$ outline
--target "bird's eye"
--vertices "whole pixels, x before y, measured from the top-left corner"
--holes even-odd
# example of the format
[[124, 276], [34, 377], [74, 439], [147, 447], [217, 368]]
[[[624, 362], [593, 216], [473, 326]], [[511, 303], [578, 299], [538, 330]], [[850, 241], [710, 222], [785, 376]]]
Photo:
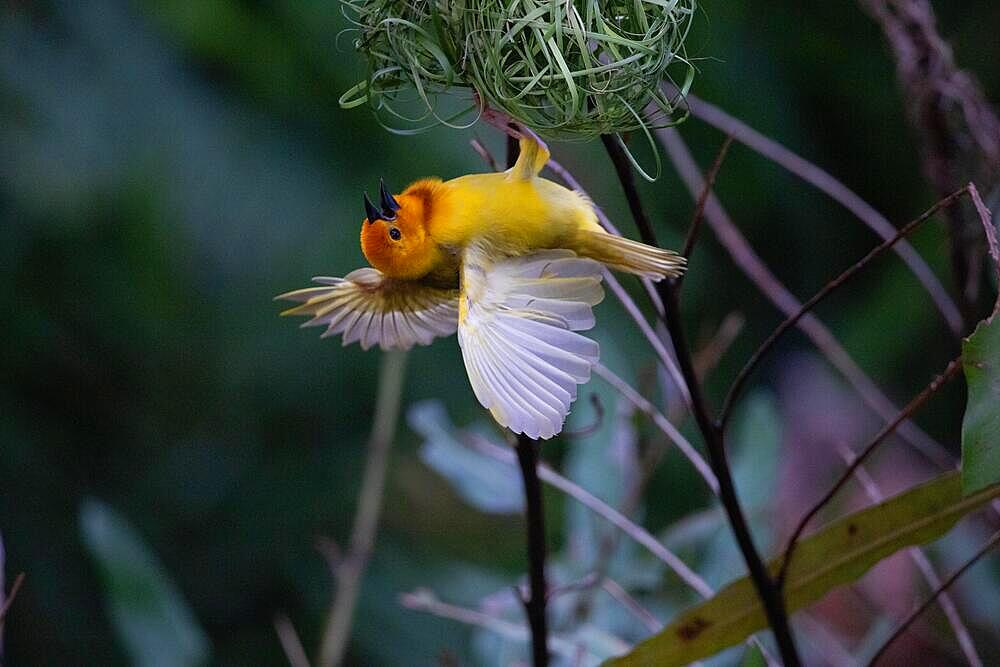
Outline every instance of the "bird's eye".
[[395, 227], [391, 227], [389, 230], [389, 235], [392, 240], [397, 241], [401, 239], [401, 233], [399, 229]]

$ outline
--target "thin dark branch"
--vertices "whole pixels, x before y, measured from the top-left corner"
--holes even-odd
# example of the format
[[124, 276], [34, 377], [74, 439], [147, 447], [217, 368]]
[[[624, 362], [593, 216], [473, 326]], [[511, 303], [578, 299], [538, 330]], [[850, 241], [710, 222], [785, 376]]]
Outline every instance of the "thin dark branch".
[[795, 313], [784, 320], [760, 345], [737, 375], [724, 401], [720, 414], [720, 420], [723, 425], [727, 423], [734, 405], [751, 374], [757, 367], [763, 358], [786, 332], [798, 323], [801, 318], [832, 293], [867, 266], [877, 257], [914, 231], [941, 209], [950, 206], [960, 197], [968, 192], [968, 187], [964, 187], [941, 200], [914, 220], [899, 229], [896, 235], [884, 241], [827, 284], [809, 300], [803, 303]]
[[506, 144], [507, 162], [508, 168], [512, 168], [519, 154], [519, 144], [518, 139], [509, 134], [506, 137]]
[[548, 635], [546, 613], [547, 588], [545, 574], [546, 550], [541, 486], [537, 471], [538, 463], [538, 443], [527, 437], [522, 435], [517, 438], [516, 450], [523, 481], [526, 501], [526, 510], [530, 595], [523, 601], [531, 632], [533, 663], [534, 667], [545, 667], [549, 661], [549, 654], [547, 645]]
[[[645, 529], [582, 487], [556, 472], [550, 467], [543, 463], [538, 466], [538, 475], [539, 479], [572, 498], [609, 522], [664, 563], [683, 581], [701, 596], [707, 598], [713, 593], [711, 587], [677, 556]], [[488, 440], [471, 434], [470, 441], [476, 449], [490, 457], [511, 465], [517, 465], [516, 457], [507, 449], [495, 445]]]
[[616, 136], [604, 134], [601, 139], [610, 157], [621, 185], [625, 193], [630, 212], [637, 227], [641, 240], [645, 243], [651, 245], [658, 245], [654, 231], [642, 205], [635, 181], [631, 164]]
[[[527, 540], [530, 594], [527, 599], [523, 601], [531, 634], [533, 662], [534, 667], [546, 667], [549, 661], [546, 603], [548, 595], [545, 572], [546, 550], [544, 523], [544, 508], [538, 470], [539, 458], [538, 443], [524, 435], [518, 435], [515, 447], [523, 481], [526, 503]], [[519, 142], [508, 133], [506, 141], [508, 169], [514, 165], [519, 155]]]
[[908, 419], [934, 395], [940, 388], [961, 371], [962, 367], [960, 357], [950, 362], [941, 374], [932, 380], [930, 384], [903, 408], [891, 422], [884, 426], [847, 467], [835, 483], [821, 499], [815, 503], [800, 520], [788, 541], [776, 580], [779, 587], [783, 586], [799, 539], [809, 523], [849, 480], [860, 465], [873, 453], [875, 449], [891, 435], [901, 423]]
[[[860, 0], [859, 4], [880, 26], [892, 51], [908, 117], [918, 139], [923, 170], [928, 181], [941, 196], [969, 180], [979, 180], [988, 190], [996, 186], [1000, 172], [1000, 118], [973, 75], [957, 65], [951, 45], [939, 34], [934, 8], [930, 0]], [[982, 297], [985, 251], [976, 229], [976, 218], [965, 206], [949, 209], [952, 267], [957, 289], [957, 296], [967, 325], [971, 327], [986, 314], [987, 305]]]
[[716, 181], [719, 172], [734, 138], [731, 134], [726, 136], [715, 159], [705, 177], [705, 183], [701, 193], [698, 198], [696, 204], [681, 253], [685, 257], [690, 257], [697, 239], [704, 216], [704, 209]]
[[[664, 322], [673, 342], [679, 366], [690, 393], [692, 411], [705, 441], [711, 467], [719, 481], [719, 496], [758, 594], [761, 600], [784, 663], [788, 667], [796, 667], [801, 664], [789, 624], [788, 616], [780, 590], [771, 578], [755, 545], [739, 502], [726, 455], [723, 430], [713, 418], [695, 372], [679, 309], [679, 282], [666, 280], [657, 283], [656, 288], [664, 306]], [[643, 208], [629, 163], [622, 147], [614, 137], [603, 136], [602, 140], [614, 166], [642, 240], [649, 245], [657, 245], [656, 237]]]
[[[853, 191], [826, 171], [722, 110], [692, 94], [688, 94], [685, 99], [693, 116], [733, 137], [738, 141], [816, 188], [847, 209], [883, 239], [889, 239], [896, 231], [888, 219]], [[963, 324], [958, 308], [932, 270], [912, 246], [904, 241], [896, 245], [894, 250], [907, 265], [927, 291], [950, 328], [956, 335], [961, 333]], [[666, 90], [672, 93], [674, 89], [665, 83]]]
[[[774, 274], [750, 245], [723, 207], [717, 196], [713, 193], [709, 197], [705, 210], [705, 218], [720, 243], [735, 263], [772, 303], [786, 316], [791, 316], [801, 307], [801, 303]], [[838, 370], [872, 410], [888, 423], [896, 414], [899, 409], [860, 367], [826, 325], [810, 312], [799, 321], [798, 326], [832, 365]], [[675, 127], [656, 131], [693, 199], [702, 191], [704, 180], [701, 172]], [[899, 426], [898, 433], [931, 462], [943, 469], [954, 469], [955, 457], [948, 449], [922, 431], [915, 423], [907, 422]], [[896, 231], [890, 224], [890, 236]]]
[[1000, 530], [992, 535], [978, 551], [935, 590], [928, 599], [909, 615], [885, 642], [868, 663], [869, 667], [874, 665], [883, 657], [890, 645], [904, 633], [926, 609], [933, 605], [937, 598], [947, 590], [960, 577], [1000, 542]]
[[[954, 602], [947, 593], [942, 593], [939, 597], [941, 608], [951, 626], [962, 651], [971, 667], [983, 667], [983, 663], [977, 651], [970, 632], [962, 619]], [[940, 587], [941, 581], [930, 560], [919, 546], [911, 546], [907, 551], [911, 559], [920, 571], [930, 588], [934, 590]], [[863, 465], [855, 470], [855, 477], [873, 503], [881, 503], [884, 499], [884, 495], [875, 480]], [[848, 466], [854, 459], [854, 453], [842, 443], [837, 449]]]
[[992, 313], [989, 317], [991, 321], [1000, 311], [1000, 242], [997, 237], [997, 231], [992, 221], [992, 214], [983, 201], [975, 184], [970, 182], [967, 187], [981, 225], [983, 228], [987, 246], [987, 252], [993, 261], [998, 290]]

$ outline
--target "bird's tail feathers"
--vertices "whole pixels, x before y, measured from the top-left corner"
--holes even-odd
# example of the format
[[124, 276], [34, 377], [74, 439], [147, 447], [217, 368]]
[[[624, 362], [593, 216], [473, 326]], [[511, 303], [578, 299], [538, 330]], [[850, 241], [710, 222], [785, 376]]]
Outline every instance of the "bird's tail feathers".
[[615, 270], [631, 273], [657, 281], [667, 277], [677, 277], [684, 271], [686, 263], [685, 258], [672, 251], [654, 247], [640, 242], [602, 231], [586, 231], [581, 241], [579, 250], [581, 254], [596, 260]]

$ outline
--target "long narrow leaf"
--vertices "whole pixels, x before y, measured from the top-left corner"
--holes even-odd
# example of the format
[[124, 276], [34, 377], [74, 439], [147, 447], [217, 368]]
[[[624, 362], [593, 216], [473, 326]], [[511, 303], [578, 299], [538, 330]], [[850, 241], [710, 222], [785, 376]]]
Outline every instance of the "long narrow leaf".
[[[832, 522], [800, 543], [788, 572], [785, 594], [787, 609], [791, 613], [821, 598], [836, 587], [855, 581], [881, 560], [908, 546], [930, 542], [944, 535], [959, 519], [1000, 494], [1000, 485], [995, 485], [963, 498], [960, 473], [951, 472], [880, 503]], [[730, 584], [707, 601], [684, 612], [659, 633], [639, 644], [630, 653], [607, 663], [620, 666], [662, 666], [683, 665], [712, 655], [743, 640], [767, 626], [765, 614], [749, 578], [742, 578]], [[769, 563], [772, 573], [778, 570], [780, 559]]]

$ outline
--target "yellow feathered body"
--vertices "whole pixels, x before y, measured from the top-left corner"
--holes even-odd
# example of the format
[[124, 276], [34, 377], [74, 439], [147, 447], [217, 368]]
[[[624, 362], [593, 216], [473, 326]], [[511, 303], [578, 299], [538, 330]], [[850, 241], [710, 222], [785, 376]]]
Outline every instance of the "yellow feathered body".
[[582, 231], [599, 232], [600, 228], [590, 205], [583, 196], [545, 179], [537, 177], [529, 180], [514, 179], [507, 173], [469, 175], [438, 183], [434, 189], [441, 205], [428, 222], [428, 230], [432, 238], [443, 245], [464, 247], [475, 241], [486, 242], [509, 254], [524, 254], [536, 249], [562, 248], [573, 249], [579, 242]]
[[546, 146], [528, 136], [521, 139], [521, 154], [515, 166], [502, 173], [473, 174], [446, 181], [431, 179], [418, 180], [395, 197], [382, 185], [378, 207], [365, 196], [366, 218], [362, 225], [361, 247], [372, 268], [357, 269], [343, 278], [315, 278], [320, 286], [297, 290], [280, 296], [300, 304], [285, 313], [312, 317], [304, 326], [326, 326], [325, 336], [342, 334], [344, 343], [359, 342], [362, 347], [407, 348], [457, 333], [473, 394], [501, 425], [534, 438], [549, 438], [559, 432], [577, 394], [577, 386], [587, 381], [600, 353], [598, 344], [580, 333], [594, 326], [593, 308], [603, 298], [601, 265], [657, 280], [680, 274], [685, 260], [674, 253], [607, 233], [599, 224], [592, 204], [585, 196], [537, 175], [549, 158]]

